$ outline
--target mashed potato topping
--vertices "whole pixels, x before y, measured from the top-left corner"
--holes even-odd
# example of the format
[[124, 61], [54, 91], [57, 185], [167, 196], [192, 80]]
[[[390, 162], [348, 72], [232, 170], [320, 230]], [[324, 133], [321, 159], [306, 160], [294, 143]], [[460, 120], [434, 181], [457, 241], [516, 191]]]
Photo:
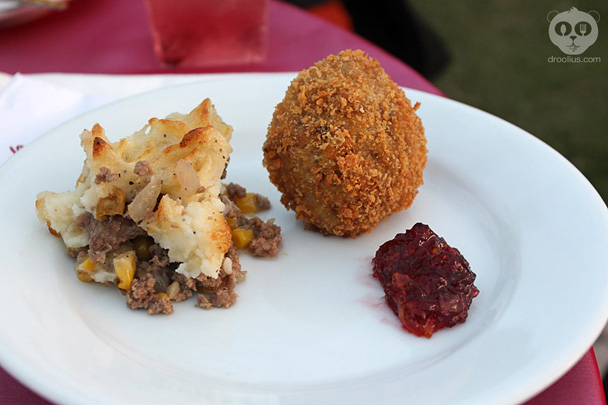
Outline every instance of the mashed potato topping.
[[[216, 278], [231, 242], [231, 232], [222, 214], [224, 206], [219, 197], [221, 186], [220, 180], [232, 149], [229, 142], [233, 129], [221, 121], [208, 98], [188, 115], [175, 114], [169, 119], [151, 119], [143, 129], [116, 143], [110, 143], [101, 127], [97, 125], [81, 134], [81, 143], [87, 156], [76, 190], [63, 193], [44, 192], [39, 195], [36, 205], [39, 218], [62, 237], [68, 248], [81, 248], [90, 244], [87, 230], [75, 225], [75, 218], [87, 211], [100, 220], [105, 214], [100, 210], [115, 209], [112, 214], [132, 213], [137, 194], [153, 180], [159, 184], [157, 192], [149, 196], [147, 211], [133, 218], [161, 247], [168, 249], [170, 260], [182, 263], [176, 271], [193, 278], [201, 273]], [[160, 196], [160, 202], [155, 201]]]
[[77, 258], [76, 271], [81, 280], [116, 284], [127, 296], [127, 304], [132, 308], [147, 308], [150, 313], [172, 313], [171, 300], [184, 300], [198, 290], [208, 294], [197, 299], [201, 307], [230, 306], [237, 297], [231, 289], [242, 277], [236, 249], [232, 247], [232, 231], [224, 216], [227, 204], [232, 204], [225, 196], [224, 187], [221, 182], [232, 150], [230, 143], [232, 128], [221, 120], [210, 101], [206, 99], [189, 114], [175, 113], [164, 119], [151, 118], [145, 128], [112, 144], [99, 124], [79, 136], [87, 158], [74, 190], [60, 193], [46, 191], [39, 194], [36, 203], [37, 215], [53, 235], [61, 237], [69, 255]]

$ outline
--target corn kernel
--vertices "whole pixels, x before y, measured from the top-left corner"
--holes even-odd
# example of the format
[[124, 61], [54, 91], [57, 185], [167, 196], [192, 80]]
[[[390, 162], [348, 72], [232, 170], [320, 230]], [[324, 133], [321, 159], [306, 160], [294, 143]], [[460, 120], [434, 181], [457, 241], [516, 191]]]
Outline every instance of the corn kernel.
[[77, 270], [77, 276], [80, 281], [89, 283], [90, 282], [94, 281], [93, 280], [90, 273], [86, 271], [81, 270]]
[[155, 295], [160, 299], [169, 300], [169, 298], [167, 294], [162, 292], [158, 293]]
[[246, 193], [245, 197], [235, 199], [234, 202], [244, 215], [245, 214], [253, 213], [257, 212], [256, 199], [256, 195], [253, 193]]
[[125, 290], [129, 290], [136, 271], [136, 261], [135, 257], [136, 255], [134, 251], [129, 251], [121, 254], [115, 257], [113, 261], [114, 270], [119, 280], [118, 287]]
[[180, 287], [178, 282], [174, 280], [167, 288], [167, 295], [169, 299], [171, 299], [175, 300], [180, 291]]
[[92, 262], [90, 257], [87, 257], [85, 260], [78, 265], [78, 270], [84, 271], [88, 273], [88, 274], [92, 274], [95, 268], [96, 264]]
[[237, 228], [232, 231], [232, 238], [234, 246], [240, 249], [244, 249], [255, 237], [253, 230], [245, 228]]

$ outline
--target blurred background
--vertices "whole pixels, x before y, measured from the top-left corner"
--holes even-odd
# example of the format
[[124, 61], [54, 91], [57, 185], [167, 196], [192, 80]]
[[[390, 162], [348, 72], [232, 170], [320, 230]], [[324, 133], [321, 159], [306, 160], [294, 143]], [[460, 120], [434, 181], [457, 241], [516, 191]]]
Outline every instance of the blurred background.
[[[608, 44], [608, 0], [537, 0], [532, 2], [523, 0], [480, 1], [398, 0], [357, 1], [351, 0], [292, 0], [290, 1], [367, 38], [415, 68], [444, 92], [447, 97], [466, 103], [500, 117], [530, 132], [560, 152], [588, 178], [606, 202], [608, 202]], [[588, 63], [550, 63], [549, 58], [567, 56], [550, 41], [548, 15], [552, 10], [566, 11], [573, 7], [586, 12], [596, 10], [600, 15], [598, 40], [580, 56], [599, 57], [600, 61]]]

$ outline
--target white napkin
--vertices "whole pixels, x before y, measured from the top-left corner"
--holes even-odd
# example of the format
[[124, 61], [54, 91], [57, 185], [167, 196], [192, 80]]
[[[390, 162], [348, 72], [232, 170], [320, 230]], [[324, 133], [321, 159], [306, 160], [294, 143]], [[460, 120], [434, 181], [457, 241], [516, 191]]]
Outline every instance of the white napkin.
[[112, 101], [110, 97], [88, 94], [75, 91], [40, 80], [16, 74], [0, 92], [0, 165], [10, 158], [28, 143], [60, 124], [82, 113]]

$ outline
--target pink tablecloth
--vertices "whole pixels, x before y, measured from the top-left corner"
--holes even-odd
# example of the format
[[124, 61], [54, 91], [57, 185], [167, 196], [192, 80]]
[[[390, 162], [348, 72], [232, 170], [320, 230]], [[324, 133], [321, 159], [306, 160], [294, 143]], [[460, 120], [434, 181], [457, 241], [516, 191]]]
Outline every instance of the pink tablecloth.
[[360, 48], [379, 60], [386, 71], [398, 84], [434, 93], [439, 91], [412, 69], [394, 57], [354, 34], [338, 28], [292, 6], [278, 2], [271, 2], [270, 13], [268, 58], [263, 64], [198, 70], [162, 70], [156, 63], [153, 52], [151, 35], [143, 2], [139, 0], [74, 0], [68, 11], [57, 13], [35, 23], [0, 32], [0, 72], [15, 73], [65, 72], [70, 73], [115, 73], [120, 74], [174, 72], [264, 72], [297, 71], [305, 68], [330, 54], [349, 48]]
[[[297, 71], [307, 67], [331, 53], [336, 53], [347, 48], [362, 49], [377, 59], [398, 84], [436, 94], [442, 93], [408, 66], [362, 38], [336, 27], [294, 7], [275, 1], [270, 4], [269, 53], [265, 63], [257, 65], [199, 70], [162, 70], [156, 63], [152, 49], [151, 38], [143, 3], [136, 0], [75, 0], [67, 11], [51, 15], [35, 23], [0, 31], [0, 72], [13, 73], [37, 73], [50, 72], [123, 74], [146, 73], [180, 73], [274, 71]], [[529, 401], [528, 405], [557, 404], [605, 404], [603, 388], [595, 358], [591, 350], [564, 376], [545, 391]], [[26, 403], [31, 404], [43, 404], [47, 402], [0, 369], [0, 404]]]

